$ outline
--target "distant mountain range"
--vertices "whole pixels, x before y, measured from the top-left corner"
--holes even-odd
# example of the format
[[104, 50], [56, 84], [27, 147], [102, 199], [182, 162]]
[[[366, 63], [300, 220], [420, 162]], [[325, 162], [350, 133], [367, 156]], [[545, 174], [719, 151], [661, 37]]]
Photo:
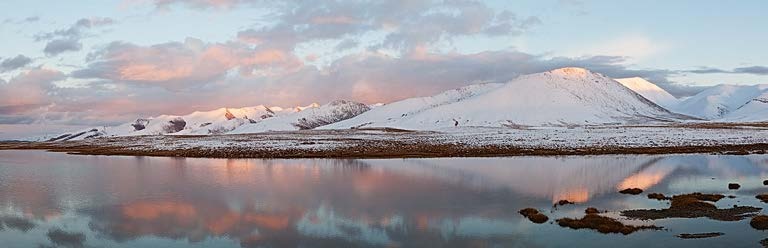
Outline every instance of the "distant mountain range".
[[768, 121], [768, 84], [754, 85], [719, 85], [705, 90], [693, 96], [682, 99], [678, 99], [654, 84], [641, 78], [616, 79], [621, 83], [652, 101], [674, 112], [709, 120], [727, 122], [753, 122]]
[[259, 106], [239, 108], [221, 108], [213, 111], [197, 112], [182, 116], [164, 115], [147, 118], [140, 118], [132, 122], [112, 127], [87, 129], [68, 133], [37, 137], [32, 140], [63, 141], [102, 137], [145, 135], [188, 135], [237, 134], [310, 129], [340, 129], [386, 127], [419, 130], [443, 130], [458, 127], [567, 127], [589, 125], [617, 125], [698, 121], [751, 122], [768, 121], [768, 85], [718, 85], [688, 98], [678, 99], [653, 83], [641, 78], [613, 79], [582, 68], [562, 68], [546, 72], [521, 76], [507, 83], [477, 84], [443, 92], [433, 96], [411, 98], [391, 103], [370, 106], [353, 101], [337, 100], [324, 105], [314, 104], [305, 107], [287, 108]]

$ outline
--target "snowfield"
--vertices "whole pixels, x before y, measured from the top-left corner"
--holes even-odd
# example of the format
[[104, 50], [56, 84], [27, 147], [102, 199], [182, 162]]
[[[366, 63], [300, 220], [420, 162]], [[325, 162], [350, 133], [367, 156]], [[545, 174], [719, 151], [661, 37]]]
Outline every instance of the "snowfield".
[[626, 126], [565, 128], [561, 127], [524, 129], [463, 127], [439, 131], [410, 131], [386, 129], [330, 130], [313, 130], [232, 135], [178, 136], [147, 136], [119, 137], [108, 139], [91, 139], [67, 142], [22, 142], [0, 143], [0, 149], [41, 149], [82, 154], [170, 156], [197, 157], [245, 158], [350, 157], [412, 157], [481, 156], [548, 155], [572, 155], [642, 153], [652, 154], [669, 153], [714, 152], [763, 153], [768, 149], [768, 125], [762, 126], [689, 127], [683, 126]]

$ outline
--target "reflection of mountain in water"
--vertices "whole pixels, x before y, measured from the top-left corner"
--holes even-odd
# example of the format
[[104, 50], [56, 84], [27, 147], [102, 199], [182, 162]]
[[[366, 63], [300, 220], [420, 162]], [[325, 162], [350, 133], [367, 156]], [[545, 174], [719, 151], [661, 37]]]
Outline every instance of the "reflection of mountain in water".
[[595, 195], [610, 192], [615, 192], [618, 185], [622, 184], [623, 180], [651, 167], [662, 158], [658, 157], [642, 156], [611, 156], [608, 157], [527, 157], [500, 159], [471, 158], [458, 160], [421, 160], [404, 166], [394, 165], [389, 161], [371, 161], [370, 164], [385, 166], [390, 169], [423, 176], [436, 176], [446, 180], [463, 183], [467, 183], [476, 187], [487, 188], [506, 188], [525, 195], [550, 199], [554, 202], [565, 199], [576, 202], [585, 202]]
[[[84, 233], [88, 238], [85, 245], [115, 247], [152, 241], [155, 247], [177, 243], [220, 242], [245, 247], [267, 246], [282, 247], [308, 246], [329, 247], [372, 245], [431, 246], [466, 246], [490, 239], [498, 246], [531, 246], [518, 230], [524, 223], [515, 211], [534, 199], [547, 201], [565, 199], [584, 202], [603, 194], [613, 193], [622, 187], [658, 188], [689, 177], [716, 176], [725, 178], [756, 177], [768, 170], [764, 156], [633, 156], [543, 157], [389, 160], [240, 160], [68, 156], [60, 154], [20, 152], [18, 157], [0, 155], [0, 216], [22, 216], [33, 224], [28, 232], [18, 233], [17, 229], [7, 228], [0, 235], [25, 235], [44, 234], [52, 227], [88, 228], [67, 231]], [[97, 236], [114, 243], [87, 243]]]
[[528, 157], [500, 158], [431, 159], [398, 161], [384, 160], [374, 160], [368, 161], [371, 165], [422, 177], [437, 177], [441, 179], [487, 189], [498, 188], [509, 189], [528, 196], [552, 199], [553, 202], [564, 199], [576, 202], [585, 202], [597, 195], [614, 192], [628, 188], [640, 188], [646, 190], [662, 182], [674, 171], [684, 171], [683, 176], [691, 176], [699, 174], [718, 175], [725, 177], [737, 177], [758, 175], [762, 172], [768, 170], [768, 159], [755, 156], [703, 156], [699, 155], [657, 156], [619, 155], [615, 156]]

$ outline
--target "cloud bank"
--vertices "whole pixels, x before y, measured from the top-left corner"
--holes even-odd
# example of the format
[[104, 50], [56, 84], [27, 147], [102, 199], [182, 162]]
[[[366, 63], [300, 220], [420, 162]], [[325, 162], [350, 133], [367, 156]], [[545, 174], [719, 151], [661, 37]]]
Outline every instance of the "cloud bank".
[[[150, 44], [119, 40], [104, 41], [93, 48], [83, 47], [82, 41], [103, 27], [120, 24], [108, 17], [82, 18], [62, 28], [36, 34], [34, 40], [46, 43], [42, 52], [50, 58], [64, 53], [85, 50], [84, 64], [55, 69], [44, 64], [33, 69], [31, 58], [21, 55], [0, 60], [0, 71], [5, 79], [0, 79], [0, 124], [33, 124], [109, 125], [160, 114], [185, 114], [198, 110], [259, 105], [292, 106], [343, 99], [367, 103], [390, 102], [417, 96], [424, 96], [473, 83], [486, 82], [506, 82], [522, 74], [536, 73], [568, 66], [584, 67], [611, 77], [644, 77], [678, 96], [692, 95], [702, 88], [675, 84], [667, 79], [682, 71], [632, 69], [624, 53], [595, 52], [596, 56], [574, 57], [556, 57], [532, 54], [510, 48], [473, 53], [440, 50], [439, 46], [462, 38], [507, 39], [531, 32], [544, 23], [539, 17], [522, 15], [506, 10], [499, 10], [481, 1], [463, 0], [435, 1], [297, 1], [223, 0], [144, 0], [157, 10], [173, 11], [177, 8], [189, 8], [195, 11], [227, 11], [237, 8], [257, 8], [269, 10], [268, 22], [247, 23], [228, 40], [215, 42], [194, 38]], [[768, 74], [768, 68], [756, 66], [725, 70], [704, 68], [690, 73], [737, 73]], [[639, 56], [649, 52], [649, 43], [641, 39], [631, 46]], [[313, 46], [328, 48], [308, 55], [301, 50]], [[629, 48], [621, 46], [614, 49], [624, 51]]]

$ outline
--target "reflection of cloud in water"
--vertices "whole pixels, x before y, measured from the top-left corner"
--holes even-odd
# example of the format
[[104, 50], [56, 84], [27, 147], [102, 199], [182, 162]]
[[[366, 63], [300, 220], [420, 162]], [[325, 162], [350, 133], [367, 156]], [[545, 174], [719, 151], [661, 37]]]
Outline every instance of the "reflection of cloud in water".
[[[554, 201], [562, 199], [583, 202], [626, 186], [645, 188], [659, 187], [692, 175], [756, 176], [766, 171], [766, 162], [759, 157], [711, 156], [692, 155], [680, 156], [627, 156], [537, 157], [395, 160], [289, 160], [191, 159], [70, 156], [46, 153], [35, 153], [25, 160], [30, 165], [0, 168], [0, 209], [9, 209], [2, 213], [35, 218], [45, 234], [45, 221], [58, 222], [42, 217], [63, 211], [66, 216], [79, 216], [89, 227], [87, 234], [126, 243], [147, 237], [157, 237], [182, 243], [215, 240], [234, 241], [244, 247], [268, 246], [287, 247], [305, 246], [322, 247], [341, 247], [374, 244], [410, 246], [467, 246], [479, 241], [494, 240], [489, 244], [531, 246], [518, 236], [522, 221], [516, 212], [529, 197]], [[46, 157], [59, 157], [52, 161]]]
[[676, 168], [669, 166], [655, 166], [654, 166], [638, 172], [622, 180], [616, 188], [616, 190], [621, 190], [631, 188], [638, 188], [646, 190], [658, 184], [670, 174]]
[[86, 241], [86, 237], [83, 233], [75, 232], [71, 232], [65, 231], [57, 228], [49, 230], [46, 234], [52, 243], [59, 246], [66, 247], [71, 247], [75, 248], [80, 247], [84, 247], [84, 242]]
[[[49, 184], [49, 182], [30, 182], [13, 178], [6, 180], [6, 178], [0, 178], [3, 182], [3, 186], [0, 189], [0, 207], [7, 209], [19, 210], [26, 216], [41, 219], [50, 219], [58, 217], [61, 213], [57, 195]], [[36, 183], [44, 184], [41, 185]]]
[[3, 216], [5, 217], [0, 217], [0, 230], [1, 230], [5, 227], [6, 227], [18, 230], [24, 232], [26, 232], [30, 230], [36, 226], [36, 224], [29, 220], [24, 218], [13, 216]]
[[336, 237], [351, 241], [364, 242], [376, 245], [383, 245], [390, 244], [392, 241], [387, 233], [387, 229], [404, 229], [403, 217], [395, 216], [383, 219], [377, 222], [371, 222], [359, 219], [351, 219], [341, 216], [326, 206], [322, 206], [314, 211], [307, 212], [296, 224], [298, 231], [305, 235], [319, 238], [326, 237]]
[[91, 228], [119, 242], [134, 239], [148, 235], [174, 239], [186, 239], [191, 242], [197, 242], [212, 236], [224, 236], [237, 239], [252, 239], [256, 236], [278, 232], [290, 231], [292, 222], [298, 217], [300, 213], [287, 209], [281, 212], [264, 212], [253, 209], [244, 209], [236, 211], [218, 203], [208, 203], [180, 202], [168, 200], [158, 200], [154, 201], [141, 201], [118, 206], [112, 206], [82, 211], [92, 217]]

